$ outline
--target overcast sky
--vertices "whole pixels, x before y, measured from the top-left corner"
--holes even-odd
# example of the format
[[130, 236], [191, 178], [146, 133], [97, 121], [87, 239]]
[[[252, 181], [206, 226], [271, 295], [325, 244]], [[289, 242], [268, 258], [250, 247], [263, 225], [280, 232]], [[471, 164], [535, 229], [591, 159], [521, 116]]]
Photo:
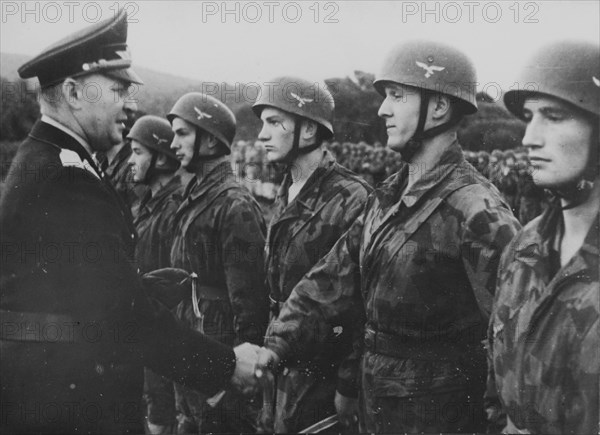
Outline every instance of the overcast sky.
[[[407, 38], [425, 38], [442, 40], [463, 50], [473, 58], [479, 71], [480, 87], [493, 94], [496, 83], [508, 88], [516, 72], [532, 50], [546, 42], [563, 38], [585, 39], [598, 42], [600, 35], [600, 2], [595, 0], [573, 1], [504, 1], [481, 1], [432, 2], [412, 1], [339, 1], [331, 2], [297, 1], [216, 2], [210, 1], [151, 1], [117, 2], [130, 11], [129, 40], [135, 64], [174, 74], [203, 80], [237, 82], [261, 82], [282, 74], [290, 73], [315, 80], [352, 75], [355, 69], [376, 72], [386, 52], [395, 44]], [[81, 2], [72, 1], [38, 2], [2, 1], [1, 51], [33, 55], [63, 36], [115, 13], [117, 1]]]

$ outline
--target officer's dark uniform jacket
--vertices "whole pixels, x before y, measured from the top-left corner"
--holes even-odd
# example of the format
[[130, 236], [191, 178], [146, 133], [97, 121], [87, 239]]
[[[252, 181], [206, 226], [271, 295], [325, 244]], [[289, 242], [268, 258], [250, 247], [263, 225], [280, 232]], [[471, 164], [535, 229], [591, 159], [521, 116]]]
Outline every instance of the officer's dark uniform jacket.
[[599, 411], [600, 361], [600, 338], [599, 232], [600, 216], [596, 217], [580, 249], [564, 266], [560, 266], [559, 253], [555, 246], [556, 235], [560, 233], [562, 214], [559, 206], [552, 206], [541, 216], [533, 220], [518, 234], [504, 252], [498, 274], [498, 285], [488, 334], [491, 365], [487, 391], [489, 415], [492, 423], [503, 421], [502, 416], [507, 414], [515, 428], [535, 433], [562, 434], [589, 434], [598, 432], [600, 421]]
[[284, 358], [310, 351], [313, 343], [327, 337], [327, 321], [358, 306], [363, 307], [366, 317], [364, 328], [364, 351], [361, 367], [361, 430], [372, 432], [431, 432], [477, 430], [482, 423], [482, 400], [485, 381], [485, 356], [481, 342], [484, 337], [494, 289], [497, 265], [502, 250], [520, 227], [496, 189], [465, 161], [459, 145], [454, 142], [436, 163], [404, 194], [408, 167], [391, 177], [369, 197], [365, 210], [326, 256], [298, 283], [282, 308], [278, 320], [270, 324], [266, 340], [267, 346]]
[[144, 293], [143, 283], [136, 273], [132, 259], [136, 234], [125, 207], [110, 184], [101, 178], [89, 154], [75, 137], [45, 122], [38, 122], [19, 148], [7, 177], [0, 209], [3, 252], [1, 274], [2, 339], [0, 352], [2, 380], [3, 432], [36, 431], [65, 433], [80, 432], [120, 433], [140, 430], [139, 410], [143, 364], [180, 382], [213, 394], [225, 385], [235, 369], [235, 356], [231, 349], [180, 326], [169, 312], [151, 303]]
[[[371, 189], [366, 182], [355, 174], [338, 164], [329, 152], [325, 151], [319, 166], [311, 175], [296, 197], [288, 204], [288, 190], [291, 183], [290, 173], [284, 180], [277, 196], [275, 214], [269, 227], [267, 250], [267, 281], [272, 302], [282, 304], [302, 277], [323, 257], [360, 214]], [[274, 428], [275, 432], [296, 432], [334, 413], [333, 402], [338, 368], [343, 359], [352, 351], [352, 324], [356, 322], [355, 318], [341, 318], [332, 324], [328, 343], [308, 359], [298, 355], [299, 359], [287, 362], [287, 366], [294, 369], [278, 379], [278, 386], [281, 391], [277, 403], [277, 415]], [[349, 376], [352, 384], [357, 365], [349, 361], [340, 371], [340, 384], [344, 384]], [[349, 393], [345, 384], [337, 388], [349, 395], [357, 392]], [[300, 382], [294, 379], [288, 377], [302, 378]]]

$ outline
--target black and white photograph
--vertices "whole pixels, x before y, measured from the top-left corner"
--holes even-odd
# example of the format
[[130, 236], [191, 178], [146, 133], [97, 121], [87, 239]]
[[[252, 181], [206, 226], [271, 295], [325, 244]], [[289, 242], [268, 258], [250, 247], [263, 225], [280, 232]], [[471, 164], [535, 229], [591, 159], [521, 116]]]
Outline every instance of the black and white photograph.
[[600, 421], [600, 2], [591, 0], [415, 1], [199, 1], [1, 1], [0, 6], [0, 433], [5, 434], [434, 434], [598, 434]]

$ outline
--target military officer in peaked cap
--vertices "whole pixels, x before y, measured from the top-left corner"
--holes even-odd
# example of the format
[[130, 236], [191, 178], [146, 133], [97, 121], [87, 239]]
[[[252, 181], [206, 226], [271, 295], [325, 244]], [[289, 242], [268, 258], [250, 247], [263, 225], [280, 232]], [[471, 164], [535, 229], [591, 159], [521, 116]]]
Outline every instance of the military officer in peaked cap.
[[96, 151], [105, 150], [121, 140], [127, 110], [136, 106], [128, 97], [128, 86], [142, 82], [132, 69], [126, 42], [127, 28], [126, 13], [121, 11], [117, 16], [76, 33], [51, 46], [18, 69], [22, 78], [38, 77], [41, 87], [40, 102], [42, 117], [19, 148], [10, 169], [0, 207], [0, 224], [2, 235], [0, 363], [2, 376], [2, 433], [137, 433], [141, 431], [139, 409], [144, 363], [157, 372], [212, 395], [232, 382], [240, 389], [252, 388], [256, 347], [242, 345], [234, 349], [179, 326], [171, 315], [146, 296], [146, 292], [186, 287], [187, 273], [171, 269], [140, 280], [131, 262], [135, 240], [135, 232], [125, 206], [97, 167], [91, 155]]

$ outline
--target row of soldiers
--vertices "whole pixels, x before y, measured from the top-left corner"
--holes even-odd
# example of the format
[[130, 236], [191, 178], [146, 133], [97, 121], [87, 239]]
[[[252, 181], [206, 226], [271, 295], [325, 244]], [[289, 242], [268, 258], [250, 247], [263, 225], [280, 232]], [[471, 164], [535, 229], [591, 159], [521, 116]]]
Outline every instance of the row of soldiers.
[[[165, 119], [148, 115], [137, 120], [127, 135], [132, 150], [127, 165], [137, 183], [146, 186], [132, 221], [129, 206], [101, 169], [103, 158], [108, 169], [113, 146], [120, 143], [128, 111], [136, 110], [126, 91], [128, 83], [141, 83], [126, 55], [126, 13], [62, 41], [21, 67], [20, 76], [40, 78], [42, 117], [18, 152], [6, 182], [1, 211], [3, 235], [11, 251], [2, 257], [2, 321], [16, 324], [95, 325], [107, 334], [92, 342], [87, 334], [49, 339], [47, 334], [19, 333], [18, 328], [2, 328], [2, 374], [3, 428], [14, 432], [97, 433], [140, 432], [139, 410], [147, 414], [145, 430], [151, 433], [232, 432], [292, 433], [331, 430], [378, 433], [502, 432], [515, 433], [592, 433], [598, 429], [598, 319], [598, 217], [600, 201], [598, 166], [599, 67], [597, 44], [558, 43], [540, 50], [522, 78], [544, 86], [538, 92], [509, 91], [504, 99], [510, 112], [528, 123], [523, 145], [528, 149], [534, 183], [552, 190], [556, 198], [542, 215], [522, 229], [511, 207], [493, 183], [467, 162], [456, 137], [460, 119], [477, 111], [475, 66], [462, 51], [435, 41], [406, 41], [391, 50], [373, 85], [384, 98], [378, 112], [387, 127], [387, 148], [402, 157], [398, 170], [376, 187], [338, 163], [324, 143], [332, 140], [334, 100], [326, 88], [298, 77], [276, 77], [260, 94], [252, 109], [263, 124], [258, 137], [269, 163], [282, 164], [284, 176], [275, 195], [275, 213], [267, 229], [258, 203], [236, 178], [230, 161], [236, 118], [224, 102], [194, 91], [179, 98]], [[77, 404], [68, 416], [30, 412], [37, 404]], [[64, 245], [71, 249], [66, 257], [27, 254], [37, 246]], [[104, 92], [100, 104], [87, 102], [81, 90], [92, 79]], [[128, 409], [140, 401], [141, 367], [145, 368], [145, 410]], [[133, 328], [132, 341], [113, 331], [127, 319]], [[110, 256], [90, 259], [89, 245]], [[89, 403], [98, 405], [97, 418], [90, 418]]]

